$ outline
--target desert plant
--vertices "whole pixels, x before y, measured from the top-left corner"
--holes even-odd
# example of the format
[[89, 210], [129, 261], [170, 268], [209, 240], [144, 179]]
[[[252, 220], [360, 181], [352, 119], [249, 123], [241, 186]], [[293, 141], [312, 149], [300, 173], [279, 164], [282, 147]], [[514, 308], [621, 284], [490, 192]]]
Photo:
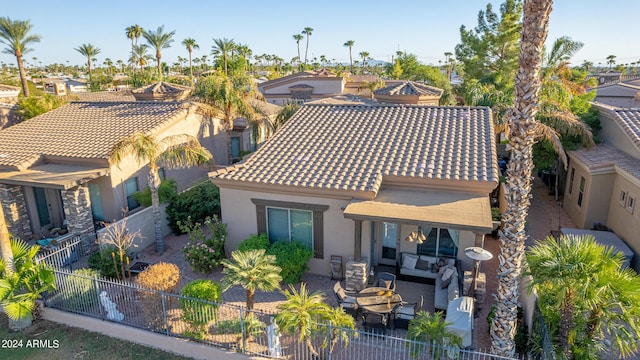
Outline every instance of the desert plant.
[[267, 237], [266, 232], [258, 235], [253, 234], [248, 237], [241, 242], [238, 246], [238, 251], [245, 251], [262, 249], [266, 250], [270, 247], [270, 243]]
[[183, 320], [189, 325], [189, 328], [184, 335], [202, 340], [204, 339], [206, 332], [206, 326], [208, 322], [217, 318], [217, 303], [221, 298], [221, 286], [217, 283], [213, 281], [204, 279], [198, 279], [189, 283], [182, 289], [181, 294], [183, 296], [180, 301], [180, 307], [182, 311]]
[[255, 290], [270, 291], [279, 288], [279, 283], [282, 279], [280, 275], [280, 268], [275, 265], [276, 260], [274, 256], [265, 254], [263, 249], [244, 252], [238, 251], [233, 251], [231, 259], [224, 259], [222, 263], [224, 267], [223, 272], [226, 276], [223, 278], [224, 288], [225, 291], [235, 285], [241, 285], [246, 291], [246, 305], [249, 310], [253, 309]]
[[301, 281], [304, 274], [308, 269], [307, 263], [313, 255], [313, 252], [300, 243], [292, 242], [280, 241], [273, 243], [267, 251], [267, 253], [276, 256], [276, 265], [281, 268], [281, 274], [283, 282], [290, 284], [296, 283]]
[[117, 249], [113, 246], [104, 246], [101, 250], [90, 255], [88, 261], [89, 268], [96, 270], [100, 273], [101, 276], [117, 280], [122, 272], [122, 268], [127, 264], [120, 261], [117, 255]]
[[144, 313], [150, 326], [157, 329], [164, 329], [163, 310], [172, 306], [171, 301], [172, 297], [166, 297], [164, 303], [163, 309], [163, 295], [157, 292], [174, 293], [176, 288], [180, 281], [180, 270], [175, 264], [162, 262], [152, 265], [137, 276], [136, 284], [145, 289], [139, 290], [140, 302]]
[[243, 350], [243, 344], [242, 339], [249, 340], [253, 337], [263, 334], [266, 326], [265, 323], [258, 319], [253, 312], [249, 312], [246, 316], [236, 319], [219, 322], [216, 327], [215, 332], [219, 334], [227, 334], [232, 333], [236, 334], [237, 350]]
[[118, 222], [108, 225], [100, 243], [112, 246], [116, 251], [111, 256], [114, 261], [113, 261], [116, 277], [124, 279], [127, 275], [125, 269], [128, 270], [130, 260], [128, 256], [129, 249], [133, 246], [136, 239], [142, 237], [140, 230], [133, 232], [129, 231], [126, 224], [127, 222], [126, 218]]
[[208, 273], [220, 265], [220, 261], [225, 257], [224, 248], [226, 233], [226, 224], [219, 221], [215, 214], [213, 218], [207, 217], [204, 222], [206, 229], [206, 233], [201, 223], [192, 224], [189, 220], [184, 224], [179, 221], [178, 224], [184, 231], [188, 233], [189, 243], [182, 251], [185, 258], [193, 271], [197, 271], [203, 273]]
[[61, 294], [64, 303], [66, 308], [75, 311], [88, 311], [98, 303], [98, 295], [94, 283], [94, 279], [100, 275], [100, 272], [96, 270], [88, 268], [74, 270], [66, 279], [66, 288]]
[[55, 290], [55, 275], [44, 263], [36, 264], [35, 257], [40, 248], [39, 246], [30, 246], [24, 241], [17, 239], [11, 239], [10, 243], [13, 256], [14, 269], [10, 268], [4, 259], [0, 259], [0, 303], [10, 320], [10, 327], [16, 326], [16, 330], [29, 326], [33, 318], [33, 312], [36, 307], [36, 301], [44, 291]]
[[219, 188], [208, 180], [192, 188], [177, 195], [167, 207], [166, 211], [170, 227], [175, 234], [180, 234], [184, 233], [177, 222], [185, 223], [186, 221], [199, 222], [204, 221], [207, 216], [215, 215], [219, 216], [221, 215]]
[[[414, 319], [410, 320], [407, 335], [408, 338], [414, 339], [434, 345], [434, 349], [431, 351], [435, 359], [439, 359], [444, 353], [444, 346], [453, 346], [460, 347], [462, 344], [462, 339], [457, 335], [447, 329], [448, 323], [442, 318], [442, 314], [438, 312], [431, 314], [429, 312], [419, 311]], [[417, 346], [412, 349], [412, 354], [415, 356], [422, 351], [421, 346]]]

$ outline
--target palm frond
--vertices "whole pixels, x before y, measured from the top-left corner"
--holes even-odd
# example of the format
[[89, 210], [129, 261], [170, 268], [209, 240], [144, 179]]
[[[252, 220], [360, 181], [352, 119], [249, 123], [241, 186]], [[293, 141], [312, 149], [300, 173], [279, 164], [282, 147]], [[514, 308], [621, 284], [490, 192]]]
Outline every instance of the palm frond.
[[564, 148], [556, 130], [549, 126], [545, 124], [538, 122], [536, 125], [536, 133], [547, 140], [551, 145], [560, 158], [563, 164], [565, 171], [568, 166], [568, 160]]

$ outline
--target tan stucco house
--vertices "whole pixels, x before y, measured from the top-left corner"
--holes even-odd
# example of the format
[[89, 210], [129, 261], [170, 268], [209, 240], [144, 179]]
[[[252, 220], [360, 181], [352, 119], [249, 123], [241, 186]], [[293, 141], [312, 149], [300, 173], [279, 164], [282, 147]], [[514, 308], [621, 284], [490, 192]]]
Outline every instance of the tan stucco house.
[[640, 85], [635, 85], [632, 83], [621, 82], [617, 83], [599, 86], [593, 89], [596, 91], [596, 96], [595, 101], [607, 105], [622, 108], [631, 108], [640, 107]]
[[[197, 137], [216, 159], [226, 160], [226, 147], [225, 134], [218, 131], [218, 121], [203, 117], [194, 103], [170, 101], [141, 101], [135, 102], [73, 102], [49, 112], [0, 131], [0, 198], [9, 229], [13, 235], [24, 239], [41, 238], [53, 227], [60, 228], [66, 223], [69, 233], [82, 234], [93, 232], [95, 221], [110, 221], [119, 219], [139, 208], [132, 196], [134, 192], [146, 188], [148, 168], [132, 159], [123, 161], [120, 167], [110, 163], [108, 159], [109, 152], [118, 141], [136, 132], [152, 133], [160, 138], [176, 134], [189, 134]], [[177, 170], [161, 169], [161, 177], [176, 179], [181, 190], [191, 185], [194, 180], [206, 177], [212, 166], [203, 166], [195, 168]]]
[[333, 72], [324, 68], [317, 70], [309, 70], [296, 73], [286, 76], [268, 81], [259, 84], [258, 88], [264, 97], [266, 102], [278, 105], [282, 105], [292, 102], [303, 103], [308, 101], [340, 94], [343, 92], [347, 80], [343, 76], [338, 76]]
[[[489, 108], [369, 104], [342, 105], [313, 103], [305, 105], [271, 138], [255, 153], [242, 163], [210, 173], [211, 180], [220, 187], [222, 219], [227, 225], [228, 234], [227, 243], [231, 250], [251, 234], [266, 233], [271, 241], [281, 240], [302, 242], [316, 253], [309, 264], [312, 273], [328, 274], [331, 254], [372, 265], [382, 264], [395, 265], [403, 252], [429, 254], [460, 259], [465, 267], [471, 268], [471, 261], [463, 256], [465, 247], [483, 244], [484, 235], [492, 230], [489, 194], [497, 185], [499, 176], [491, 114]], [[403, 240], [414, 231], [426, 235], [423, 244]]]
[[599, 104], [593, 106], [599, 110], [602, 129], [600, 133], [604, 143], [589, 149], [581, 149], [568, 152], [569, 165], [564, 196], [563, 207], [578, 228], [591, 228], [599, 223], [613, 230], [635, 253], [631, 266], [640, 271], [638, 255], [640, 251], [640, 214], [637, 203], [640, 198], [640, 109], [621, 109]]

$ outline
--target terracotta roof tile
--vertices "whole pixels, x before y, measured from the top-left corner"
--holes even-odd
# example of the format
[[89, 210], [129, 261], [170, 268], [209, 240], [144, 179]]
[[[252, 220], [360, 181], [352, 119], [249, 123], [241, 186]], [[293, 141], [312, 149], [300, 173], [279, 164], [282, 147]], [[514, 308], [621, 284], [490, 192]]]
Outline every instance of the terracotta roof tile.
[[576, 158], [591, 170], [601, 169], [616, 166], [624, 170], [636, 178], [640, 180], [640, 160], [634, 158], [619, 150], [612, 146], [605, 144], [601, 144], [590, 148], [583, 148], [569, 152], [570, 155]]
[[377, 191], [382, 183], [382, 176], [393, 176], [431, 179], [497, 182], [498, 176], [494, 138], [490, 110], [485, 108], [385, 105], [334, 105], [306, 104], [258, 151], [245, 164], [213, 174], [218, 178], [252, 183], [275, 184], [334, 190]]
[[421, 83], [410, 81], [406, 81], [399, 84], [393, 84], [377, 90], [374, 93], [377, 95], [394, 95], [398, 96], [405, 95], [434, 96], [441, 96], [444, 90]]
[[137, 131], [148, 132], [187, 113], [188, 103], [170, 102], [74, 102], [0, 131], [0, 167], [22, 170], [43, 156], [52, 156], [107, 159], [110, 150], [117, 141]]
[[629, 137], [638, 149], [640, 149], [640, 109], [633, 108], [631, 109], [619, 109], [613, 110], [616, 116], [614, 117], [616, 121], [620, 127]]
[[120, 90], [122, 91], [106, 91], [94, 92], [74, 93], [72, 97], [77, 95], [78, 101], [87, 102], [125, 102], [129, 101], [132, 102], [137, 100], [132, 96], [130, 91]]

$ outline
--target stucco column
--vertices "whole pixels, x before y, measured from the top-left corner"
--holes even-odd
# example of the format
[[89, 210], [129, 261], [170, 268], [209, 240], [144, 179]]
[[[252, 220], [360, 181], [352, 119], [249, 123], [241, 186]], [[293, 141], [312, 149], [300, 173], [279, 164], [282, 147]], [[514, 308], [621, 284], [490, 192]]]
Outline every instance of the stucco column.
[[354, 260], [359, 262], [360, 260], [361, 262], [361, 255], [362, 241], [361, 237], [362, 229], [362, 220], [354, 220], [355, 225], [354, 238]]
[[82, 237], [83, 243], [83, 248], [86, 254], [95, 244], [95, 236], [86, 236], [95, 232], [92, 211], [90, 205], [89, 189], [85, 184], [71, 189], [61, 191], [65, 215], [69, 232]]
[[475, 238], [475, 246], [478, 247], [484, 248], [484, 240], [485, 234], [475, 233], [474, 232]]
[[31, 227], [24, 194], [24, 187], [17, 185], [0, 184], [0, 200], [9, 232], [14, 236], [23, 240], [30, 240], [32, 235]]

